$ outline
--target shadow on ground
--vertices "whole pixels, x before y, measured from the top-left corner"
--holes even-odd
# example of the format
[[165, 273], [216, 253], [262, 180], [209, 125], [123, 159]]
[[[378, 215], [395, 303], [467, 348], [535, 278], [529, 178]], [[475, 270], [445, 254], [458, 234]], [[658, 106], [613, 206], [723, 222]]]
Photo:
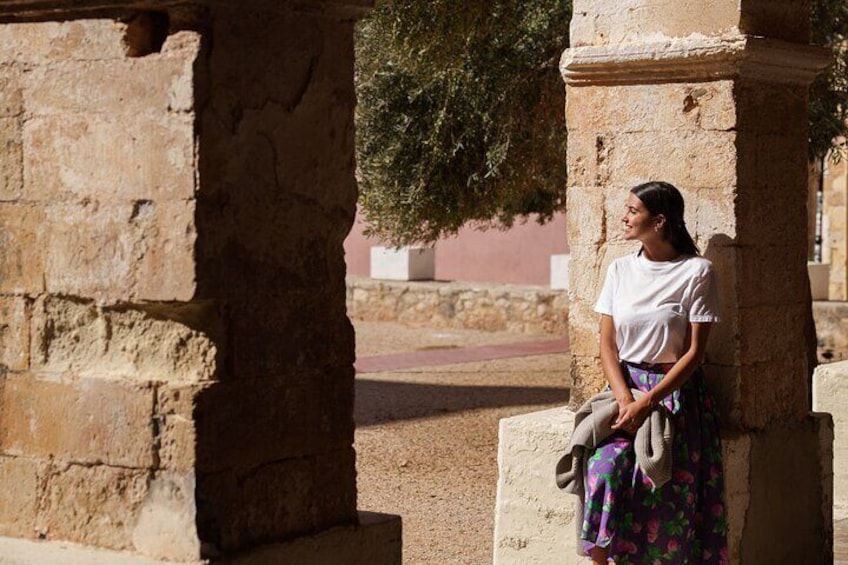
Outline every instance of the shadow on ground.
[[356, 378], [355, 420], [357, 427], [369, 426], [394, 421], [436, 416], [476, 409], [515, 406], [549, 405], [555, 403], [567, 404], [569, 397], [569, 389], [564, 387], [470, 386], [423, 384]]

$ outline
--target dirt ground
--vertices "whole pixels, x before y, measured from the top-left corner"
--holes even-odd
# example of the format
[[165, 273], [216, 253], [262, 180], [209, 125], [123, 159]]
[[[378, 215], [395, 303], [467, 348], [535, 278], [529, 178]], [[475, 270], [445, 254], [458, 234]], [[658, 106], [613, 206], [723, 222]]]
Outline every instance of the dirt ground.
[[[483, 565], [492, 563], [492, 551], [497, 470], [498, 423], [501, 418], [563, 405], [568, 399], [567, 376], [568, 354], [557, 354], [418, 368], [395, 372], [371, 373], [357, 375], [356, 442], [360, 509], [402, 515], [403, 521], [404, 565]], [[356, 323], [358, 356], [544, 340], [551, 337], [425, 328], [412, 328], [394, 323]], [[848, 565], [848, 518], [839, 515], [835, 523], [835, 565]]]
[[[359, 508], [403, 516], [404, 565], [491, 564], [497, 470], [498, 421], [505, 417], [567, 404], [567, 354], [515, 358], [412, 369], [398, 372], [357, 375], [356, 435], [359, 499]], [[452, 347], [546, 339], [550, 337], [404, 327], [397, 324], [356, 324], [359, 355], [374, 355], [441, 347]]]

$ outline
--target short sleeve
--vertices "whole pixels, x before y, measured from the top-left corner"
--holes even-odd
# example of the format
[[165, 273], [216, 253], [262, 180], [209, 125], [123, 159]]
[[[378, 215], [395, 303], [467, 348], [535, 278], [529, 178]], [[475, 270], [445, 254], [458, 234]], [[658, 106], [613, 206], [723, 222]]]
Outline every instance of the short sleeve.
[[613, 298], [616, 276], [616, 263], [614, 262], [609, 265], [601, 292], [597, 301], [594, 307], [595, 312], [611, 316], [613, 315]]
[[693, 286], [691, 301], [689, 312], [689, 321], [695, 323], [716, 322], [720, 322], [718, 292], [718, 286], [714, 269], [710, 264], [707, 269], [699, 275]]

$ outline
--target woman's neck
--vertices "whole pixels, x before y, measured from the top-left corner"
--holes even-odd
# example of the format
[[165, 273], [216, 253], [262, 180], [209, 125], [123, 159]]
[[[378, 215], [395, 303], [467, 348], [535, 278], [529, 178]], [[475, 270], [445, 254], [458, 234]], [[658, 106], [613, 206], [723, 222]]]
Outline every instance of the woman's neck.
[[647, 260], [658, 262], [671, 261], [678, 258], [681, 254], [672, 246], [670, 242], [663, 240], [647, 242], [642, 241], [642, 251]]

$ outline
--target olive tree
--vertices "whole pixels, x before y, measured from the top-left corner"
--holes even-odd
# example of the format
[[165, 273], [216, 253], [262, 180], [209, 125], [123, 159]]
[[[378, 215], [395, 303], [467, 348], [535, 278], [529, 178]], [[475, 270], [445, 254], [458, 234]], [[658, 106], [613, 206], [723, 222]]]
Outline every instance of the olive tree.
[[[566, 166], [566, 129], [564, 121], [564, 85], [558, 70], [558, 60], [568, 41], [571, 1], [557, 0], [385, 0], [357, 27], [357, 154], [361, 205], [368, 225], [367, 232], [399, 245], [432, 242], [457, 232], [464, 224], [504, 228], [532, 214], [543, 223], [565, 208]], [[810, 158], [822, 158], [846, 132], [848, 53], [845, 42], [848, 31], [848, 2], [844, 0], [814, 0], [812, 14], [813, 41], [834, 51], [833, 62], [812, 86], [810, 106]]]

